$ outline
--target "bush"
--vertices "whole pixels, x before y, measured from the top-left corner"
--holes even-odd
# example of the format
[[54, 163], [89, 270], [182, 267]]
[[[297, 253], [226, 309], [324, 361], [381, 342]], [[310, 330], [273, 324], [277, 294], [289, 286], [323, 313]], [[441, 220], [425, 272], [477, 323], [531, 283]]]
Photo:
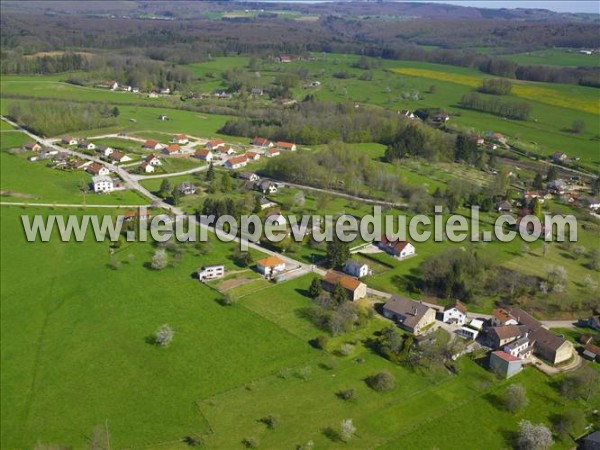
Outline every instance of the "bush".
[[351, 344], [346, 343], [341, 346], [339, 350], [340, 355], [344, 356], [348, 356], [352, 354], [354, 352], [355, 348], [355, 346]]
[[248, 437], [247, 437], [242, 440], [242, 444], [247, 448], [252, 449], [258, 448], [259, 447], [259, 443], [258, 439], [252, 436]]
[[279, 419], [278, 416], [270, 414], [270, 415], [264, 417], [260, 419], [260, 423], [261, 422], [266, 425], [269, 429], [273, 429], [277, 427], [279, 423]]
[[395, 378], [388, 370], [383, 370], [375, 375], [368, 378], [367, 383], [371, 388], [378, 392], [383, 392], [392, 390], [395, 386]]
[[165, 346], [169, 345], [173, 338], [174, 334], [173, 330], [171, 328], [168, 324], [165, 324], [156, 332], [155, 343], [161, 346]]
[[341, 399], [345, 401], [355, 400], [356, 396], [356, 391], [354, 388], [350, 388], [345, 390], [339, 391], [336, 395]]

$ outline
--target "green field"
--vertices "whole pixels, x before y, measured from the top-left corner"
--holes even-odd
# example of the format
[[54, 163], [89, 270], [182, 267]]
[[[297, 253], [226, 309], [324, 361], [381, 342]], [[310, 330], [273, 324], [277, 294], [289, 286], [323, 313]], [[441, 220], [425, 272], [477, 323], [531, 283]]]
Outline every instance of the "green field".
[[[82, 448], [95, 425], [109, 425], [114, 448], [186, 448], [181, 439], [190, 436], [204, 440], [208, 448], [240, 448], [243, 438], [254, 437], [261, 441], [261, 448], [288, 448], [313, 440], [319, 448], [338, 448], [340, 444], [327, 436], [326, 427], [337, 427], [341, 419], [352, 418], [358, 431], [349, 448], [397, 448], [398, 442], [413, 448], [454, 448], [460, 443], [464, 448], [499, 448], [507, 445], [506, 435], [515, 431], [521, 418], [548, 423], [558, 403], [570, 408], [591, 406], [561, 399], [549, 379], [530, 368], [510, 381], [525, 385], [531, 405], [514, 417], [497, 405], [508, 382], [498, 382], [491, 373], [467, 359], [460, 362], [461, 375], [432, 378], [391, 364], [359, 344], [353, 356], [340, 358], [312, 349], [307, 340], [321, 333], [309, 323], [302, 312], [311, 303], [302, 293], [310, 281], [310, 276], [265, 288], [239, 299], [233, 307], [223, 307], [214, 300], [220, 295], [191, 278], [191, 273], [202, 264], [224, 262], [229, 270], [235, 268], [229, 258], [232, 246], [214, 241], [209, 252], [203, 256], [189, 246], [180, 262], [159, 272], [146, 268], [153, 248], [146, 244], [131, 244], [121, 249], [116, 257], [124, 263], [117, 271], [108, 267], [107, 244], [88, 241], [77, 245], [53, 243], [23, 244], [19, 229], [21, 208], [2, 208], [2, 337], [3, 343], [2, 448], [31, 448], [36, 442], [59, 443]], [[392, 392], [378, 395], [365, 385], [364, 378], [384, 368], [393, 372], [399, 382]], [[158, 348], [145, 341], [162, 323], [170, 323], [176, 334], [169, 348]], [[280, 416], [280, 425], [272, 432], [257, 421], [269, 413]], [[344, 402], [335, 397], [338, 390], [351, 387], [357, 390], [357, 401]], [[26, 285], [21, 282], [23, 266], [38, 275]], [[358, 336], [365, 337], [359, 332], [334, 340], [334, 346]], [[310, 366], [310, 374], [306, 381], [295, 375]], [[368, 333], [386, 324], [375, 319]], [[558, 441], [557, 448], [570, 448], [572, 442]], [[462, 433], [439, 432], [440, 426], [445, 430], [462, 429]], [[45, 213], [32, 207], [27, 213]], [[476, 447], [465, 444], [477, 439]], [[483, 437], [479, 431], [485, 427], [488, 431]]]
[[577, 67], [584, 66], [600, 66], [600, 56], [597, 54], [589, 55], [581, 54], [575, 50], [551, 49], [547, 49], [530, 52], [513, 54], [502, 55], [502, 58], [511, 60], [524, 65], [537, 65], [560, 66], [573, 66]]

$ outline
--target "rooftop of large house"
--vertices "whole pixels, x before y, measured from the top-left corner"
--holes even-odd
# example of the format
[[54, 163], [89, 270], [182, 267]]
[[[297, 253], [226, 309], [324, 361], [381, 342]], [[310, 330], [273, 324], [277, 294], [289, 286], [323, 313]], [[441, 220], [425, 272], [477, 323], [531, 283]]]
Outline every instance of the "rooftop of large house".
[[508, 312], [519, 324], [525, 326], [532, 332], [542, 327], [542, 324], [536, 319], [528, 313], [517, 307], [510, 307]]
[[499, 340], [504, 340], [514, 338], [518, 338], [525, 335], [528, 332], [527, 327], [518, 325], [508, 325], [506, 326], [492, 327], [488, 329], [488, 336], [495, 337]]
[[149, 148], [153, 148], [157, 146], [160, 143], [154, 140], [148, 140], [144, 142], [143, 147]]
[[293, 148], [294, 144], [292, 143], [282, 141], [278, 141], [276, 144], [277, 147], [282, 148], [286, 148], [290, 149]]
[[256, 262], [258, 264], [264, 267], [275, 267], [285, 263], [285, 261], [280, 258], [276, 256], [269, 256], [267, 257], [262, 259]]
[[530, 335], [530, 340], [535, 341], [535, 345], [552, 351], [555, 351], [565, 343], [565, 338], [561, 336], [555, 334], [546, 328], [540, 327]]
[[459, 311], [464, 314], [467, 314], [467, 309], [465, 305], [457, 299], [454, 303], [447, 305], [444, 309], [444, 311], [447, 311], [451, 309], [455, 308]]
[[241, 164], [247, 162], [247, 159], [244, 155], [240, 156], [234, 157], [228, 160], [228, 164], [231, 165]]
[[503, 351], [499, 350], [500, 351], [496, 351], [492, 352], [492, 354], [507, 362], [511, 362], [520, 361], [520, 359], [519, 358], [512, 355]]
[[379, 243], [387, 248], [392, 249], [396, 252], [400, 252], [410, 243], [407, 241], [403, 241], [398, 239], [396, 240], [389, 240], [385, 234], [383, 234], [380, 239]]
[[332, 271], [328, 271], [323, 278], [324, 282], [330, 285], [334, 285], [339, 284], [344, 288], [351, 291], [355, 291], [361, 284], [360, 280]]
[[384, 309], [405, 317], [403, 323], [410, 327], [416, 326], [421, 319], [427, 312], [430, 308], [426, 304], [395, 295], [394, 295], [384, 304]]

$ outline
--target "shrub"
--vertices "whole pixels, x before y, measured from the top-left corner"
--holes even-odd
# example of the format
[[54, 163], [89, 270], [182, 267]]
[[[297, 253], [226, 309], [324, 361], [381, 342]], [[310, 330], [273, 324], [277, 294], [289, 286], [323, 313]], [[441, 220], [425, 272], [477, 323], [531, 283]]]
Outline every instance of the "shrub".
[[356, 397], [356, 391], [353, 387], [349, 389], [343, 390], [338, 392], [337, 395], [341, 400], [347, 401], [354, 400]]
[[378, 392], [391, 391], [395, 386], [395, 378], [388, 370], [383, 370], [372, 376], [367, 379], [368, 385], [373, 389]]
[[342, 356], [347, 356], [351, 355], [354, 351], [355, 350], [355, 346], [351, 344], [345, 343], [347, 344], [344, 344], [340, 347], [339, 352]]
[[156, 332], [155, 343], [161, 346], [165, 346], [169, 345], [173, 338], [174, 334], [173, 330], [171, 328], [168, 324], [165, 324]]
[[264, 417], [260, 419], [260, 422], [264, 423], [269, 429], [273, 429], [277, 427], [279, 423], [279, 419], [278, 416], [270, 414], [270, 415]]

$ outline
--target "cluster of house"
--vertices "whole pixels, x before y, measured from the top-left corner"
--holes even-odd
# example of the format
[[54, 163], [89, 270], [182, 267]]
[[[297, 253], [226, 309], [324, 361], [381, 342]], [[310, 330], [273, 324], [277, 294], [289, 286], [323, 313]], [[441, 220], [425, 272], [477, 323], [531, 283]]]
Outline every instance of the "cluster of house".
[[[441, 321], [461, 326], [455, 333], [467, 339], [479, 341], [492, 349], [489, 362], [490, 368], [507, 378], [521, 371], [525, 360], [534, 354], [554, 365], [567, 361], [573, 356], [573, 346], [563, 337], [555, 334], [546, 328], [537, 320], [520, 308], [496, 309], [492, 318], [487, 323], [479, 319], [473, 319], [467, 324], [467, 310], [464, 304], [458, 301], [445, 307], [441, 314]], [[426, 304], [394, 295], [384, 304], [383, 315], [392, 320], [401, 328], [416, 335], [424, 333], [434, 326], [436, 319], [436, 310]]]
[[[130, 92], [135, 93], [140, 93], [140, 89], [126, 84], [120, 84], [114, 80], [107, 80], [98, 84], [97, 87], [114, 91]], [[161, 95], [170, 95], [172, 92], [170, 88], [166, 87], [167, 88], [158, 88], [154, 89], [149, 92], [149, 98], [156, 98]]]
[[90, 162], [85, 168], [86, 171], [92, 175], [92, 183], [91, 185], [95, 193], [109, 193], [115, 190], [123, 189], [123, 187], [119, 178], [111, 177], [109, 169], [105, 166], [97, 162]]
[[508, 138], [500, 133], [490, 131], [486, 131], [481, 135], [474, 135], [470, 136], [471, 141], [473, 141], [476, 145], [480, 147], [484, 147], [488, 150], [497, 150], [499, 146], [505, 147], [506, 148], [508, 144]]

